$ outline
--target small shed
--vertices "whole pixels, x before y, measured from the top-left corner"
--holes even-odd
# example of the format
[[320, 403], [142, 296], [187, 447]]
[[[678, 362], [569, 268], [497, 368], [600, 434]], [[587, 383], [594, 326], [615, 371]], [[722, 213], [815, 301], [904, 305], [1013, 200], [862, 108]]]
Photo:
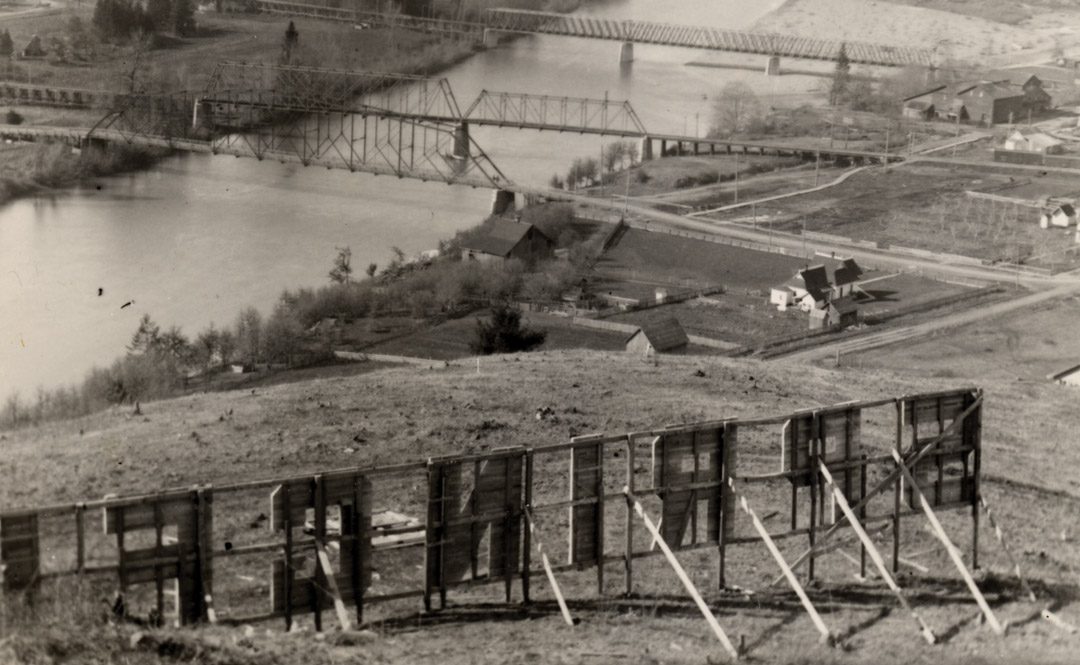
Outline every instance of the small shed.
[[1064, 142], [1050, 135], [1040, 132], [1026, 132], [1015, 130], [1005, 139], [1004, 150], [1015, 151], [1036, 152], [1044, 154], [1059, 154], [1064, 152]]
[[462, 245], [463, 258], [489, 262], [516, 258], [529, 263], [553, 256], [555, 242], [531, 224], [501, 218], [497, 218], [485, 225], [482, 233]]
[[935, 107], [932, 102], [924, 99], [913, 99], [905, 102], [902, 111], [903, 117], [911, 119], [926, 120], [932, 120], [935, 115]]
[[859, 318], [857, 305], [851, 297], [844, 297], [830, 301], [824, 308], [810, 310], [809, 325], [810, 329], [818, 329], [835, 326], [844, 327], [858, 323]]
[[31, 38], [26, 46], [21, 53], [21, 58], [42, 58], [47, 55], [42, 45], [41, 38], [35, 34]]
[[1040, 227], [1044, 229], [1051, 227], [1067, 228], [1077, 223], [1077, 212], [1073, 205], [1066, 203], [1054, 208], [1048, 208], [1040, 215]]
[[1080, 386], [1080, 365], [1076, 365], [1048, 375], [1047, 378], [1056, 383], [1073, 386]]
[[677, 353], [685, 349], [689, 343], [689, 339], [681, 325], [675, 318], [668, 318], [659, 321], [645, 324], [636, 331], [626, 340], [625, 351], [644, 356], [652, 356], [659, 353]]

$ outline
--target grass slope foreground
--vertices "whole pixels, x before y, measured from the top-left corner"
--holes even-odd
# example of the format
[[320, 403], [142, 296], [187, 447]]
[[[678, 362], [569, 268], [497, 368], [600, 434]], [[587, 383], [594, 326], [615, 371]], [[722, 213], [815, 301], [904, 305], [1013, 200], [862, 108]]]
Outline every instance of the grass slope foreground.
[[[964, 386], [971, 377], [928, 379], [874, 369], [834, 369], [741, 359], [665, 356], [655, 362], [626, 354], [590, 351], [543, 351], [421, 366], [356, 365], [357, 373], [220, 393], [197, 394], [143, 405], [139, 416], [127, 408], [5, 433], [0, 440], [0, 505], [3, 509], [204, 483], [224, 483], [358, 465], [383, 464], [511, 446], [561, 442], [579, 433], [628, 431], [679, 422], [785, 413], [801, 408]], [[877, 580], [852, 581], [852, 567], [837, 555], [811, 594], [831, 628], [844, 636], [845, 650], [817, 646], [813, 626], [790, 591], [767, 593], [755, 578], [740, 579], [758, 594], [720, 594], [708, 580], [716, 553], [681, 554], [724, 628], [744, 638], [754, 662], [993, 663], [1072, 662], [1078, 640], [1037, 617], [1045, 603], [1064, 621], [1080, 624], [1080, 521], [1075, 517], [1080, 506], [1080, 447], [1068, 444], [1080, 428], [1075, 392], [1055, 385], [994, 378], [980, 384], [985, 389], [983, 490], [1042, 599], [1041, 605], [1025, 604], [1013, 587], [1008, 563], [987, 527], [983, 530], [980, 578], [1000, 619], [1014, 622], [1008, 636], [1000, 639], [976, 621], [978, 611], [948, 559], [916, 517], [904, 522], [905, 547], [929, 572], [903, 574], [910, 600], [944, 638], [938, 647], [923, 644], [907, 615]], [[98, 598], [86, 599], [87, 612], [73, 613], [71, 597], [41, 599], [38, 618], [30, 622], [9, 610], [0, 639], [0, 662], [69, 663], [436, 663], [721, 662], [725, 654], [663, 560], [650, 559], [634, 566], [644, 597], [625, 599], [614, 591], [598, 599], [593, 572], [559, 575], [580, 626], [565, 627], [544, 579], [534, 577], [536, 606], [503, 605], [501, 588], [454, 592], [449, 610], [425, 617], [418, 602], [395, 618], [370, 624], [357, 643], [341, 644], [342, 635], [285, 634], [281, 621], [241, 628], [151, 629], [106, 624]], [[778, 572], [763, 546], [743, 545], [737, 552], [767, 580]], [[945, 517], [960, 549], [970, 548], [968, 515], [962, 511]], [[806, 543], [792, 538], [781, 545], [790, 561]], [[565, 542], [544, 543], [561, 564]], [[739, 449], [751, 458], [767, 451]], [[535, 417], [545, 407], [553, 416]]]

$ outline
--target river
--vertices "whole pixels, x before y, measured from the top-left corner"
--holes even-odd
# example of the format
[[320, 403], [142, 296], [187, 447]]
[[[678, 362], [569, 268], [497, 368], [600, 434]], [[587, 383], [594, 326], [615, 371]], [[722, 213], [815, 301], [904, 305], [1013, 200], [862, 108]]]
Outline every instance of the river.
[[[282, 289], [324, 284], [337, 246], [350, 246], [358, 273], [370, 263], [386, 263], [395, 245], [409, 255], [437, 246], [438, 240], [481, 221], [490, 203], [491, 191], [220, 156], [186, 155], [169, 158], [147, 172], [105, 178], [59, 194], [18, 200], [0, 208], [0, 399], [16, 390], [28, 399], [36, 387], [78, 382], [93, 364], [106, 364], [122, 353], [142, 314], [149, 313], [162, 327], [176, 324], [191, 336], [212, 322], [230, 326], [240, 308], [251, 303], [267, 314]], [[649, 131], [695, 134], [707, 131], [711, 97], [727, 80], [746, 80], [764, 97], [784, 105], [784, 95], [818, 88], [821, 80], [798, 76], [766, 77], [759, 71], [686, 66], [692, 60], [763, 65], [763, 57], [637, 45], [633, 65], [619, 67], [617, 42], [530, 35], [479, 54], [445, 72], [461, 105], [467, 104], [483, 89], [630, 100]], [[600, 155], [599, 138], [476, 127], [472, 135], [507, 176], [520, 183], [543, 184], [553, 173], [564, 173], [574, 157]], [[744, 29], [781, 2], [749, 2], [745, 0], [613, 0], [583, 7], [581, 14]]]

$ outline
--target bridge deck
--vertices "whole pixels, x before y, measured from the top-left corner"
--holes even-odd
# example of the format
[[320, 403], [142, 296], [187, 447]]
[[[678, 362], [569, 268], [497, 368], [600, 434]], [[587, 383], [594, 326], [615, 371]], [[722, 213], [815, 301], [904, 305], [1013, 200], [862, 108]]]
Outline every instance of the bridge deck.
[[[770, 55], [801, 59], [836, 60], [842, 42], [779, 34], [725, 30], [701, 26], [687, 26], [644, 21], [615, 20], [556, 13], [503, 9], [488, 9], [480, 22], [470, 22], [362, 12], [284, 0], [253, 0], [260, 12], [314, 17], [360, 25], [384, 25], [431, 32], [440, 32], [480, 36], [486, 29], [517, 33], [546, 34], [720, 51]], [[849, 59], [855, 63], [883, 66], [928, 65], [932, 62], [930, 50], [861, 42], [843, 42]]]

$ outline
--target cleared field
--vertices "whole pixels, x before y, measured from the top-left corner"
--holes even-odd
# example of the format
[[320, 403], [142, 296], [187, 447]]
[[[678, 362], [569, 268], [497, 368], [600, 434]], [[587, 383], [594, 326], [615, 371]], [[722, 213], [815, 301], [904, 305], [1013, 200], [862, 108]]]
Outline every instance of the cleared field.
[[1077, 252], [1064, 253], [1072, 243], [1061, 234], [1039, 229], [1037, 209], [971, 198], [964, 194], [966, 190], [989, 192], [1010, 197], [1067, 196], [1078, 190], [1074, 178], [1039, 176], [1019, 178], [961, 167], [940, 168], [916, 164], [886, 171], [875, 169], [858, 173], [841, 184], [822, 191], [758, 206], [758, 214], [769, 216], [776, 229], [796, 233], [802, 229], [887, 244], [963, 255], [992, 260], [1023, 260], [1050, 267], [1068, 267], [1077, 263]]
[[779, 312], [762, 297], [733, 294], [722, 294], [702, 300], [693, 300], [642, 311], [616, 315], [606, 320], [641, 325], [673, 317], [677, 319], [688, 334], [701, 336], [746, 345], [758, 344], [769, 338], [797, 334], [808, 329], [807, 315], [797, 310]]
[[[5, 434], [0, 505], [10, 507], [203, 482], [222, 483], [354, 465], [380, 464], [529, 443], [556, 442], [581, 432], [630, 430], [693, 419], [748, 416], [846, 400], [955, 387], [960, 381], [899, 376], [885, 371], [833, 370], [787, 364], [708, 358], [662, 358], [657, 364], [618, 354], [552, 352], [492, 357], [478, 376], [468, 363], [433, 370], [407, 367], [265, 388], [194, 396], [144, 405], [142, 417], [122, 410]], [[217, 664], [417, 662], [445, 664], [622, 662], [697, 663], [721, 660], [720, 647], [662, 560], [635, 563], [638, 595], [621, 598], [620, 563], [610, 564], [608, 593], [598, 598], [594, 573], [559, 573], [559, 581], [580, 624], [571, 630], [562, 625], [547, 584], [534, 577], [536, 603], [529, 608], [501, 604], [501, 587], [453, 590], [448, 610], [424, 615], [415, 601], [366, 626], [373, 631], [360, 645], [345, 645], [332, 635], [316, 641], [309, 631], [285, 635], [279, 622], [256, 626], [248, 638], [242, 629], [140, 630], [174, 648], [132, 647], [131, 629], [103, 624], [97, 599], [107, 588], [62, 592], [47, 585], [41, 614], [64, 618], [28, 631], [16, 616], [8, 615], [12, 638], [0, 645], [0, 660], [26, 661], [19, 654], [69, 653], [104, 662], [160, 663], [187, 652], [191, 661]], [[1076, 640], [1037, 617], [1040, 606], [1020, 602], [1005, 558], [990, 536], [983, 538], [980, 581], [998, 617], [1013, 622], [1007, 638], [996, 637], [976, 621], [977, 611], [947, 559], [917, 517], [904, 522], [904, 553], [930, 572], [907, 571], [900, 578], [909, 598], [942, 639], [937, 647], [924, 645], [907, 615], [877, 580], [852, 581], [856, 567], [836, 552], [820, 559], [820, 585], [807, 589], [828, 626], [843, 638], [844, 650], [818, 645], [814, 628], [790, 591], [765, 592], [764, 584], [778, 572], [762, 546], [746, 545], [732, 549], [731, 578], [743, 591], [716, 591], [714, 551], [679, 554], [723, 626], [734, 636], [743, 636], [749, 657], [760, 663], [1015, 663], [1037, 654], [1040, 663], [1070, 663]], [[988, 379], [984, 427], [986, 494], [1041, 595], [1065, 621], [1080, 622], [1076, 509], [1080, 504], [1073, 470], [1080, 461], [1076, 448], [1061, 445], [1080, 424], [1074, 400], [1054, 387]], [[214, 529], [242, 544], [260, 529], [249, 525], [255, 514], [219, 512]], [[241, 576], [264, 580], [267, 570], [225, 566], [215, 582], [226, 612], [227, 588]], [[960, 549], [971, 547], [966, 511], [942, 513], [944, 523]], [[777, 442], [746, 442], [747, 462], [773, 454]], [[806, 544], [795, 539], [780, 544], [785, 556], [792, 557]], [[533, 416], [540, 406], [552, 407], [556, 417], [539, 420]], [[558, 556], [566, 544], [549, 540], [544, 547]], [[394, 564], [406, 569], [418, 562], [403, 557]], [[80, 618], [79, 602], [93, 608]]]

